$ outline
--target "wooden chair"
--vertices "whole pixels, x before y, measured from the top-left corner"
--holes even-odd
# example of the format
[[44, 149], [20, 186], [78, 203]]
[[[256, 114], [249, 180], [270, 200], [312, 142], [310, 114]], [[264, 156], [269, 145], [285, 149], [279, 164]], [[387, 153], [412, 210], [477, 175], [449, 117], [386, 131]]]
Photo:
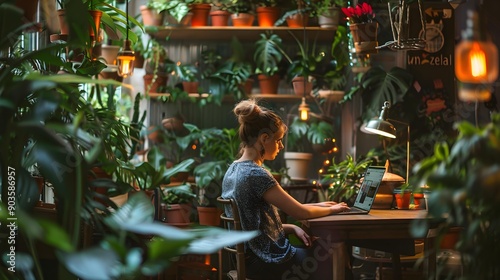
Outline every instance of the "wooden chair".
[[[244, 247], [244, 243], [236, 244], [234, 248], [227, 246], [223, 248], [223, 250], [231, 253], [236, 256], [236, 271], [232, 270], [227, 273], [228, 278], [233, 280], [240, 279], [240, 280], [245, 279], [250, 280], [246, 278], [245, 259]], [[233, 217], [227, 217], [224, 211], [220, 216], [224, 226], [228, 230], [242, 231], [239, 212], [236, 204], [233, 199], [224, 199], [218, 196], [217, 201], [224, 205], [230, 205], [232, 210]], [[222, 263], [223, 262], [219, 261], [220, 265], [220, 271], [222, 271]]]

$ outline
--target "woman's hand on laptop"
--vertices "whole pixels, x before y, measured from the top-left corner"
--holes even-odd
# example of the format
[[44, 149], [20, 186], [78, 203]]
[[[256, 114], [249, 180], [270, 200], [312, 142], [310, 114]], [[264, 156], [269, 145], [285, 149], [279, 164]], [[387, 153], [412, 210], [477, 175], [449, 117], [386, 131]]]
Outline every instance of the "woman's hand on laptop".
[[317, 203], [312, 203], [309, 205], [313, 205], [323, 207], [329, 207], [339, 204], [339, 203], [332, 201], [326, 201]]
[[345, 211], [350, 209], [346, 203], [345, 202], [341, 202], [331, 206], [330, 207], [332, 215], [333, 213], [337, 213]]

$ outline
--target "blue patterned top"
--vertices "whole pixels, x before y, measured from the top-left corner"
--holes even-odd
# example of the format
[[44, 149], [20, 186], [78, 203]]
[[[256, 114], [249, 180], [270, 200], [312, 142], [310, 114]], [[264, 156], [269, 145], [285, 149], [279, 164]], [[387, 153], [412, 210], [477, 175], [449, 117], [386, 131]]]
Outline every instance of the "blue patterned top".
[[[230, 198], [234, 199], [240, 212], [241, 224], [243, 230], [258, 230], [260, 233], [257, 237], [245, 243], [245, 250], [251, 249], [254, 254], [267, 263], [282, 263], [290, 259], [296, 253], [296, 248], [291, 245], [285, 234], [277, 208], [264, 200], [263, 194], [270, 188], [279, 184], [268, 171], [252, 161], [243, 161], [241, 162], [233, 162], [228, 169], [224, 177], [222, 185], [222, 197], [226, 199]], [[225, 211], [228, 216], [232, 216], [231, 207], [226, 205]]]

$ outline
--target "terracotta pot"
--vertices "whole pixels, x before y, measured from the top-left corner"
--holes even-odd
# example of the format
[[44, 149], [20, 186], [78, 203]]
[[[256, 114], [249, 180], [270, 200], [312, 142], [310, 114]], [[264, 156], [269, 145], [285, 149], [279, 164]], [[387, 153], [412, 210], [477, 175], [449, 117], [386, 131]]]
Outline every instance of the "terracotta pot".
[[240, 27], [246, 27], [253, 26], [253, 24], [255, 17], [253, 14], [245, 13], [240, 13], [236, 14], [232, 14], [231, 17], [233, 24], [233, 26]]
[[286, 20], [288, 27], [294, 28], [308, 26], [309, 16], [309, 14], [307, 13], [297, 13], [287, 18]]
[[280, 80], [280, 75], [276, 74], [270, 77], [259, 73], [258, 78], [260, 90], [262, 94], [277, 94]]
[[211, 5], [209, 4], [193, 4], [192, 3], [190, 11], [194, 14], [193, 15], [191, 19], [191, 25], [192, 27], [203, 26], [207, 26], [208, 18], [209, 12], [210, 14]]
[[150, 9], [145, 5], [141, 5], [140, 8], [142, 18], [144, 26], [159, 26], [162, 24], [163, 18], [163, 14], [160, 14], [155, 11], [156, 10]]
[[211, 226], [220, 226], [221, 221], [220, 216], [222, 214], [222, 210], [216, 207], [204, 207], [198, 206], [197, 208], [198, 212], [198, 216], [199, 222], [200, 225]]
[[424, 199], [424, 194], [422, 193], [413, 193], [413, 202], [416, 210], [417, 209], [421, 209], [425, 208], [425, 205], [420, 202], [424, 201], [421, 199]]
[[398, 210], [399, 209], [409, 209], [410, 201], [411, 197], [411, 193], [409, 190], [405, 190], [403, 191], [400, 189], [395, 189], [394, 192], [395, 197]]
[[153, 80], [154, 76], [153, 74], [146, 74], [143, 76], [144, 82], [144, 87], [145, 93], [158, 93], [161, 88], [167, 86], [168, 79], [168, 75], [164, 74], [158, 73], [156, 78], [157, 79]]
[[102, 58], [105, 62], [107, 64], [112, 65], [116, 65], [116, 59], [120, 50], [120, 46], [110, 45], [103, 44], [101, 48], [101, 54], [100, 58]]
[[135, 51], [135, 57], [134, 64], [134, 68], [141, 69], [144, 67], [145, 59], [141, 52]]
[[182, 82], [183, 88], [183, 90], [188, 93], [198, 93], [199, 82], [198, 81], [190, 82], [184, 81]]
[[[94, 26], [89, 26], [89, 34], [92, 38], [96, 38], [95, 34], [99, 34], [100, 25], [101, 21], [102, 13], [101, 11], [93, 10], [89, 11], [88, 11], [91, 17], [93, 18]], [[65, 11], [64, 9], [60, 9], [59, 11], [58, 9], [58, 17], [60, 25], [60, 34], [63, 35], [68, 35], [70, 30], [70, 29], [65, 17]]]
[[305, 78], [307, 77], [299, 76], [292, 79], [292, 83], [295, 94], [299, 96], [310, 95], [313, 88], [313, 83], [309, 81]]
[[226, 11], [216, 10], [217, 11], [212, 11], [210, 12], [211, 20], [211, 25], [214, 26], [228, 26], [228, 21], [231, 14], [230, 13]]
[[191, 220], [190, 217], [190, 213], [192, 209], [191, 205], [187, 204], [169, 204], [161, 203], [162, 215], [162, 221], [175, 226], [185, 226], [186, 224], [190, 224]]
[[262, 27], [272, 27], [279, 18], [280, 14], [280, 10], [281, 11], [279, 7], [256, 7], [258, 25]]
[[349, 27], [351, 32], [356, 52], [361, 53], [376, 53], [379, 51], [375, 48], [378, 46], [377, 38], [378, 28], [378, 22], [373, 22], [371, 23], [351, 24]]

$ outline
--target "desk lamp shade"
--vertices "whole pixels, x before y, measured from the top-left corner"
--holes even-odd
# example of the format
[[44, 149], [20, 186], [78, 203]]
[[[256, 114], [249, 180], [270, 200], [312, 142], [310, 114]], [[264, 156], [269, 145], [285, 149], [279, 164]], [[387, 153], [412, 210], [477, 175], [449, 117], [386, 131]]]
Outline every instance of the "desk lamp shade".
[[457, 78], [461, 83], [459, 93], [459, 98], [464, 101], [486, 101], [490, 99], [491, 95], [491, 84], [498, 78], [498, 51], [495, 45], [491, 41], [482, 40], [478, 21], [478, 13], [469, 9], [466, 28], [462, 33], [462, 41], [458, 43], [455, 49], [455, 73]]
[[376, 134], [384, 136], [390, 138], [396, 138], [396, 130], [393, 124], [387, 121], [388, 116], [388, 110], [390, 107], [390, 102], [386, 101], [383, 106], [379, 118], [374, 118], [369, 121], [361, 129], [364, 133]]

